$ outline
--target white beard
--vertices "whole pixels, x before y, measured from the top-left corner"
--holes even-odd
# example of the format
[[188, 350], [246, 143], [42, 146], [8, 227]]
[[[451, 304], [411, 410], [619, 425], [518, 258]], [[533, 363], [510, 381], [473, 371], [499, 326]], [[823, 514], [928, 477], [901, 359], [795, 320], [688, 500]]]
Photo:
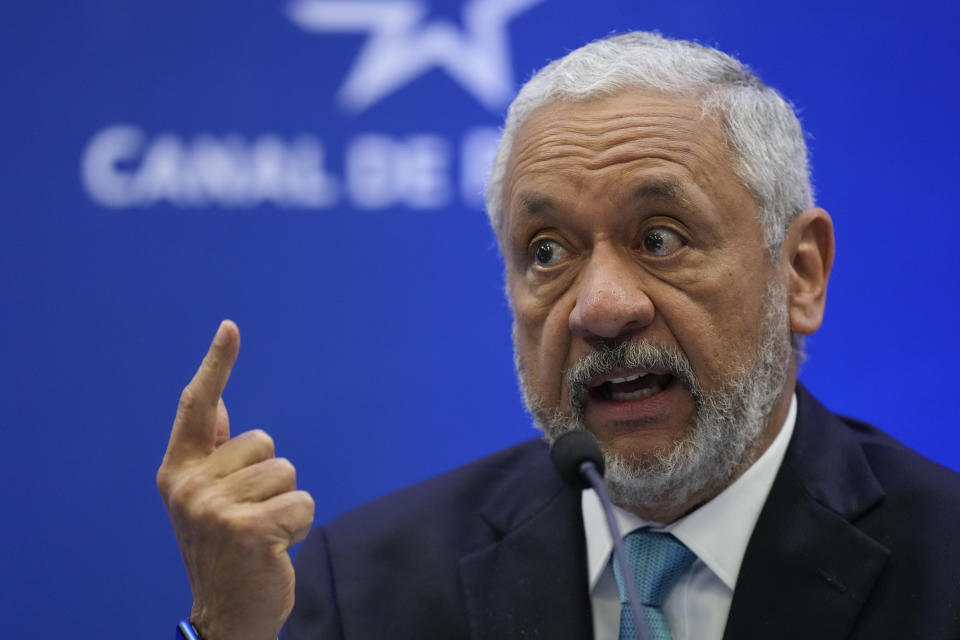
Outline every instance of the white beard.
[[515, 346], [515, 362], [524, 400], [536, 426], [550, 443], [566, 432], [586, 429], [583, 416], [587, 380], [619, 368], [666, 368], [686, 388], [694, 400], [695, 414], [688, 436], [678, 442], [670, 449], [629, 457], [622, 456], [602, 446], [606, 464], [605, 481], [613, 502], [626, 509], [642, 513], [673, 512], [687, 507], [694, 496], [703, 494], [714, 495], [725, 487], [760, 454], [755, 448], [771, 414], [782, 394], [792, 362], [793, 350], [786, 313], [786, 292], [783, 286], [771, 285], [763, 301], [761, 334], [755, 354], [720, 389], [708, 392], [699, 383], [686, 356], [680, 351], [637, 339], [622, 342], [590, 353], [568, 371], [566, 376], [571, 406], [566, 409], [545, 406], [532, 392], [527, 384], [524, 365]]

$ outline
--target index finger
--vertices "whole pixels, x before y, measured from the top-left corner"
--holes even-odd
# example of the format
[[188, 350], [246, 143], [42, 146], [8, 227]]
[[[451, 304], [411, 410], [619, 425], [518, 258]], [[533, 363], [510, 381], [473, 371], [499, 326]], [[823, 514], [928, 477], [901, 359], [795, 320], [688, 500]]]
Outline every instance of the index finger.
[[223, 320], [220, 325], [203, 360], [193, 378], [183, 391], [171, 434], [167, 454], [168, 458], [179, 459], [208, 455], [215, 447], [217, 415], [219, 401], [236, 360], [239, 348], [239, 330], [232, 320]]

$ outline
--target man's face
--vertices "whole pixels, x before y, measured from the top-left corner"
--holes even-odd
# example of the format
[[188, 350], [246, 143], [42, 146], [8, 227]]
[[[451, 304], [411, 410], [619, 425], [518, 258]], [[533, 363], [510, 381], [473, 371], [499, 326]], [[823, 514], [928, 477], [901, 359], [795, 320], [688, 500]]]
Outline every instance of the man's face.
[[[755, 202], [732, 170], [732, 157], [718, 124], [693, 100], [635, 89], [587, 102], [551, 103], [535, 111], [520, 128], [511, 154], [504, 191], [504, 225], [501, 231], [508, 285], [514, 313], [517, 359], [528, 399], [537, 416], [577, 417], [597, 437], [606, 453], [643, 467], [649, 461], [668, 454], [694, 435], [707, 398], [724, 402], [734, 381], [741, 388], [759, 369], [761, 359], [783, 361], [788, 336], [782, 277], [765, 250]], [[764, 445], [771, 440], [784, 416], [767, 404], [752, 437]], [[614, 357], [612, 366], [604, 364], [604, 354], [625, 344], [641, 349], [642, 357]], [[778, 374], [775, 378], [777, 399], [790, 381]], [[581, 375], [581, 385], [567, 383], [570, 370]], [[773, 352], [760, 353], [761, 342], [774, 343]], [[680, 362], [688, 363], [689, 372], [682, 374]]]

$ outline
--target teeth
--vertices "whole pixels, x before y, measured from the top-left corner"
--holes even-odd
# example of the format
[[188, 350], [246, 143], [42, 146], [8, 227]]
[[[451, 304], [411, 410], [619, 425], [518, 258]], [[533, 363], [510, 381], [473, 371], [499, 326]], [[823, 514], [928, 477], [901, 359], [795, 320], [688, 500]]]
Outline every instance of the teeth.
[[611, 378], [606, 381], [614, 384], [619, 383], [628, 382], [636, 380], [649, 374], [645, 372], [637, 373], [627, 377], [623, 378]]
[[656, 394], [662, 391], [663, 387], [659, 385], [655, 385], [650, 387], [631, 392], [611, 392], [610, 399], [614, 401], [625, 401], [646, 398]]

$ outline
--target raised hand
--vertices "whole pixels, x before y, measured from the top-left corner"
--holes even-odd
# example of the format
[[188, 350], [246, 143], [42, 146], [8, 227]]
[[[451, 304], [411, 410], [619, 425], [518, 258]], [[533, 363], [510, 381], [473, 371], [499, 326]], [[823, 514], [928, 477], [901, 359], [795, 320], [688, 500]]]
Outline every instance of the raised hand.
[[296, 490], [295, 469], [288, 460], [274, 456], [273, 440], [262, 430], [252, 430], [230, 439], [228, 414], [221, 396], [239, 351], [239, 332], [233, 321], [222, 322], [199, 369], [182, 394], [165, 456], [157, 474], [157, 483], [173, 525], [193, 591], [191, 620], [205, 640], [273, 640], [292, 608], [294, 597], [294, 573], [288, 552], [289, 547], [303, 539], [311, 526], [315, 504], [308, 493]]

